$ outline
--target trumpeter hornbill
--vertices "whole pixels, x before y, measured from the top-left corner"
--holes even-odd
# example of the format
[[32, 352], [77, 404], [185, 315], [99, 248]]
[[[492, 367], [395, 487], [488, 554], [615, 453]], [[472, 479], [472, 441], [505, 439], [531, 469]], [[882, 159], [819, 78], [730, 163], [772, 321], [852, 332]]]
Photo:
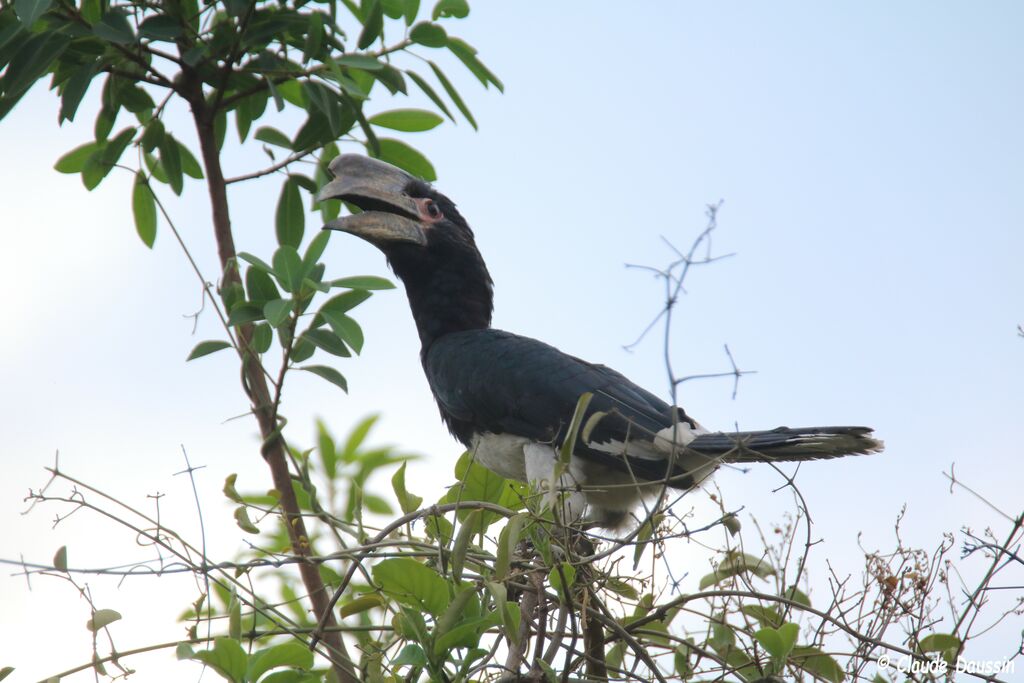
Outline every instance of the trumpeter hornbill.
[[645, 495], [659, 491], [664, 484], [681, 491], [697, 485], [723, 463], [797, 461], [878, 452], [883, 446], [866, 427], [824, 427], [710, 434], [679, 407], [673, 407], [607, 366], [588, 363], [541, 342], [490, 327], [493, 306], [492, 281], [471, 230], [451, 200], [422, 181], [389, 164], [358, 155], [340, 155], [329, 166], [335, 178], [321, 189], [318, 199], [340, 198], [359, 207], [363, 212], [333, 220], [324, 227], [359, 236], [383, 251], [394, 272], [404, 283], [422, 345], [421, 358], [427, 379], [449, 431], [473, 453], [479, 463], [509, 479], [540, 482], [550, 488], [558, 452], [582, 394], [593, 393], [567, 471], [556, 485], [570, 489], [568, 516], [579, 517], [586, 502], [591, 520], [604, 527], [620, 526]]

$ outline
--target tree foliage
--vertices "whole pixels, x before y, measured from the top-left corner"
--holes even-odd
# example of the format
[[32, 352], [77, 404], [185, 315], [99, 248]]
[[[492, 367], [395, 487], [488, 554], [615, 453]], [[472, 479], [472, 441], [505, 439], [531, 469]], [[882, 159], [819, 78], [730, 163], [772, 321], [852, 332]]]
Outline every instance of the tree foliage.
[[[478, 126], [472, 112], [435, 55], [446, 52], [485, 87], [504, 88], [472, 46], [452, 33], [470, 11], [466, 0], [439, 0], [429, 7], [416, 0], [217, 0], [15, 0], [0, 6], [0, 121], [44, 78], [60, 100], [59, 124], [82, 118], [83, 102], [99, 102], [89, 139], [55, 161], [57, 172], [78, 175], [90, 191], [115, 171], [132, 175], [126, 211], [147, 248], [169, 229], [195, 259], [173, 224], [173, 197], [204, 183], [221, 271], [206, 292], [225, 334], [196, 344], [188, 361], [231, 349], [237, 356], [274, 484], [268, 492], [252, 475], [227, 478], [223, 489], [239, 529], [257, 539], [250, 550], [228, 562], [134, 509], [111, 511], [111, 497], [52, 467], [53, 480], [73, 485], [66, 497], [44, 486], [33, 499], [92, 511], [173, 557], [202, 589], [183, 617], [189, 636], [173, 646], [179, 659], [200, 662], [230, 682], [557, 680], [820, 680], [834, 682], [861, 678], [883, 651], [917, 662], [954, 662], [962, 652], [983, 602], [972, 599], [945, 631], [936, 626], [934, 590], [948, 580], [942, 565], [949, 543], [930, 554], [899, 547], [891, 553], [869, 553], [862, 587], [837, 586], [822, 606], [807, 595], [806, 559], [811, 550], [809, 518], [796, 490], [797, 516], [779, 531], [779, 544], [745, 540], [738, 514], [723, 505], [716, 518], [694, 525], [659, 498], [628, 537], [613, 539], [561, 522], [560, 494], [501, 479], [465, 453], [455, 466], [455, 484], [431, 504], [406, 479], [407, 454], [368, 444], [374, 418], [365, 419], [342, 441], [321, 423], [312, 448], [295, 447], [281, 409], [283, 385], [292, 370], [304, 370], [348, 391], [338, 360], [360, 354], [365, 338], [353, 312], [375, 292], [393, 287], [379, 277], [329, 274], [322, 258], [330, 233], [307, 231], [306, 210], [342, 145], [351, 145], [430, 181], [437, 174], [430, 160], [406, 140], [449, 121]], [[280, 181], [276, 210], [263, 229], [277, 237], [273, 254], [236, 252], [227, 186], [274, 174]], [[95, 603], [61, 549], [41, 571], [71, 582], [88, 603], [93, 660], [79, 668], [115, 678], [127, 674], [130, 652], [116, 650], [112, 637], [127, 618]], [[680, 593], [667, 550], [682, 541], [700, 540], [719, 552], [692, 594]], [[229, 179], [222, 164], [227, 136], [264, 151], [267, 163]], [[974, 595], [1010, 564], [1005, 551], [1021, 538], [1021, 517], [1005, 540], [979, 545], [996, 557]], [[694, 253], [715, 224], [712, 220], [693, 248], [664, 274], [669, 301], [675, 301], [689, 266], [703, 262]], [[187, 105], [193, 130], [175, 129], [167, 112], [174, 101]], [[294, 129], [282, 130], [267, 123], [275, 112], [299, 112]], [[414, 94], [430, 108], [390, 105], [391, 100]], [[339, 201], [318, 206], [325, 221], [339, 215]], [[910, 634], [898, 644], [883, 642], [889, 631]], [[567, 462], [573, 438], [560, 451]], [[100, 652], [101, 633], [112, 644]], [[850, 651], [834, 650], [841, 637]], [[390, 492], [379, 480], [390, 474]]]

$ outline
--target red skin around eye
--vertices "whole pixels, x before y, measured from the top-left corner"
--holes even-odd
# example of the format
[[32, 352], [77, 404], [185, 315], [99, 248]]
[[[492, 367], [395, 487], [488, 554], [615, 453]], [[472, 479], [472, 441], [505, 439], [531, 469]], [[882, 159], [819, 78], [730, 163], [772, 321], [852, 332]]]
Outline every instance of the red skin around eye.
[[[422, 222], [430, 224], [437, 223], [445, 217], [440, 208], [432, 199], [426, 198], [416, 198], [414, 200], [419, 209], [419, 217]], [[431, 213], [431, 207], [433, 207], [433, 213]]]

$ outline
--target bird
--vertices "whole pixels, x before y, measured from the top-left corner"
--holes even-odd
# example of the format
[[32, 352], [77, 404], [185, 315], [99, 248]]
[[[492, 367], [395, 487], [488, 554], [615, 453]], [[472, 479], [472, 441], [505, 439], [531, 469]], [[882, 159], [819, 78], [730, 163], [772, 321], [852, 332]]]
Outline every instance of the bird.
[[384, 161], [359, 154], [339, 154], [328, 166], [332, 178], [318, 191], [317, 200], [341, 199], [357, 211], [328, 221], [323, 228], [355, 235], [379, 249], [398, 278], [403, 282], [421, 345], [420, 357], [426, 378], [447, 429], [481, 465], [507, 479], [535, 484], [559, 501], [563, 518], [618, 530], [640, 520], [635, 513], [642, 503], [671, 490], [686, 491], [700, 485], [723, 463], [806, 461], [880, 452], [884, 447], [871, 428], [858, 426], [786, 428], [758, 431], [710, 432], [679, 407], [670, 404], [613, 369], [577, 358], [541, 341], [491, 327], [494, 285], [471, 228], [453, 201], [425, 181]]

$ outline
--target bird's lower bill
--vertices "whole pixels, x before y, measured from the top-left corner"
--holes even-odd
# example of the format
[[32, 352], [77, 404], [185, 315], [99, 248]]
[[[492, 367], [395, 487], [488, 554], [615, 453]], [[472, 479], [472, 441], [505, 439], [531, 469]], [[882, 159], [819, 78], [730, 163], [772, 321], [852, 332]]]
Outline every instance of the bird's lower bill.
[[421, 246], [426, 244], [426, 236], [419, 223], [404, 216], [380, 211], [366, 211], [362, 213], [337, 218], [325, 224], [324, 229], [343, 231], [357, 236], [378, 245], [387, 243], [404, 242], [416, 244]]

